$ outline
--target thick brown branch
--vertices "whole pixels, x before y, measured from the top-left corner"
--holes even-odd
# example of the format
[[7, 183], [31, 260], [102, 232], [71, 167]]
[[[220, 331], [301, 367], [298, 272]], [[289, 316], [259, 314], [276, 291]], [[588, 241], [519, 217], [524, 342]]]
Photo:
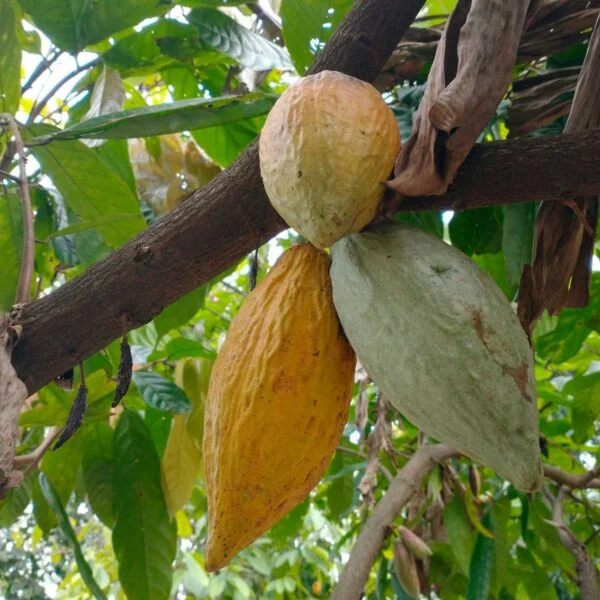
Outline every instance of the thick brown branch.
[[370, 571], [389, 532], [389, 528], [400, 511], [419, 487], [425, 477], [438, 462], [457, 455], [456, 451], [445, 445], [440, 444], [433, 446], [422, 446], [395, 477], [382, 499], [377, 505], [362, 528], [349, 560], [344, 569], [342, 576], [331, 597], [332, 600], [352, 600], [361, 598]]
[[[268, 202], [259, 174], [257, 148], [255, 143], [228, 169], [148, 229], [76, 280], [26, 307], [23, 312], [24, 328], [21, 340], [12, 355], [15, 368], [31, 393], [121, 335], [121, 316], [126, 314], [133, 327], [148, 322], [166, 306], [193, 289], [214, 277], [285, 227]], [[401, 210], [454, 210], [532, 200], [552, 200], [600, 193], [600, 129], [590, 131], [548, 138], [530, 138], [478, 145], [468, 157], [447, 194], [437, 197], [404, 199]]]
[[[165, 216], [155, 225], [112, 254], [107, 260], [93, 266], [73, 284], [67, 284], [49, 296], [33, 303], [24, 310], [24, 334], [13, 356], [15, 367], [31, 393], [121, 335], [123, 314], [133, 328], [149, 321], [166, 306], [229, 267], [257, 246], [265, 242], [286, 227], [268, 203], [259, 173], [257, 146], [253, 144], [230, 168]], [[327, 69], [338, 70], [365, 80], [373, 80], [416, 16], [425, 0], [363, 0], [357, 2], [313, 65], [312, 72]]]
[[[255, 143], [228, 169], [165, 216], [155, 225], [91, 268], [78, 279], [24, 308], [23, 336], [13, 353], [14, 368], [32, 393], [88, 356], [104, 347], [122, 334], [121, 315], [126, 314], [133, 328], [148, 322], [166, 306], [217, 275], [253, 249], [284, 229], [284, 225], [268, 202], [259, 174], [257, 148]], [[438, 197], [405, 199], [399, 210], [456, 210], [532, 200], [554, 200], [600, 193], [600, 163], [596, 158], [600, 153], [600, 129], [549, 138], [530, 138], [478, 145], [466, 159], [448, 193]]]

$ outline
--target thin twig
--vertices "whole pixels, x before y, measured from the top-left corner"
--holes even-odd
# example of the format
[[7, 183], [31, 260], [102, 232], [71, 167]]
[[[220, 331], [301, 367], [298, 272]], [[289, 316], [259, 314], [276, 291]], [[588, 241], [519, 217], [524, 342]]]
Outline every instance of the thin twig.
[[600, 473], [600, 465], [587, 473], [579, 474], [574, 474], [566, 472], [555, 466], [546, 464], [544, 467], [544, 476], [571, 488], [600, 488], [600, 478], [596, 478]]
[[5, 121], [14, 138], [19, 165], [19, 180], [23, 227], [23, 246], [21, 266], [15, 303], [25, 303], [30, 300], [32, 279], [34, 264], [35, 245], [33, 218], [33, 212], [29, 192], [26, 169], [26, 162], [24, 144], [17, 124], [13, 116], [8, 113], [2, 113], [0, 117], [0, 121]]
[[19, 184], [21, 183], [21, 179], [20, 178], [0, 169], [0, 176], [8, 179], [14, 182], [15, 183]]
[[[367, 461], [367, 456], [359, 451], [340, 445], [337, 449], [345, 453], [355, 456], [360, 457], [362, 460]], [[380, 471], [386, 478], [390, 482], [393, 480], [394, 476], [385, 466], [380, 463], [378, 467]]]
[[389, 532], [391, 525], [398, 514], [422, 483], [427, 474], [441, 461], [459, 455], [455, 450], [443, 444], [420, 447], [404, 467], [399, 472], [393, 480], [383, 498], [377, 505], [362, 528], [348, 562], [345, 567], [340, 580], [332, 595], [330, 600], [358, 600], [361, 596], [372, 567]]
[[44, 57], [36, 67], [30, 77], [27, 81], [23, 86], [21, 90], [21, 95], [23, 95], [31, 88], [33, 84], [45, 71], [49, 69], [56, 60], [62, 55], [62, 51], [54, 48], [53, 53], [51, 53], [48, 58]]
[[27, 124], [31, 124], [42, 111], [50, 100], [56, 93], [59, 89], [74, 77], [86, 70], [94, 67], [99, 61], [98, 57], [78, 67], [73, 71], [64, 76], [42, 99], [35, 103], [27, 121]]
[[221, 280], [221, 284], [232, 291], [237, 293], [245, 297], [248, 296], [248, 293], [240, 288], [223, 280]]
[[564, 519], [562, 506], [562, 502], [566, 492], [566, 488], [560, 488], [555, 499], [546, 487], [543, 492], [552, 501], [552, 523], [556, 529], [560, 540], [564, 547], [573, 555], [575, 562], [575, 568], [577, 575], [577, 583], [580, 590], [580, 594], [581, 600], [600, 600], [600, 589], [598, 581], [598, 574], [594, 562], [591, 558], [584, 544], [582, 544], [568, 527]]
[[15, 457], [14, 462], [15, 468], [19, 468], [26, 467], [24, 471], [24, 476], [26, 477], [33, 471], [52, 444], [60, 432], [60, 428], [56, 427], [52, 427], [49, 432], [40, 445], [33, 451], [31, 453]]

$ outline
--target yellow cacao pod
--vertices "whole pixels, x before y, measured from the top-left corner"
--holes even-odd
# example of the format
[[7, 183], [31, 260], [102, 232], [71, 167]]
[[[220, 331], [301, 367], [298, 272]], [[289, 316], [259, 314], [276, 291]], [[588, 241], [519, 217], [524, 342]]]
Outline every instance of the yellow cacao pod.
[[267, 194], [274, 208], [284, 220], [317, 247], [326, 248], [344, 236], [362, 229], [375, 217], [385, 190], [383, 183], [388, 179], [400, 146], [398, 128], [394, 115], [377, 90], [369, 84], [338, 72], [324, 71], [300, 80], [285, 91], [271, 110], [261, 133], [259, 149], [261, 173]]
[[219, 569], [304, 499], [323, 476], [337, 446], [347, 418], [352, 392], [356, 357], [342, 330], [333, 305], [328, 255], [306, 243], [287, 250], [250, 295], [233, 321], [213, 367], [205, 409], [204, 450], [205, 479], [208, 502], [208, 536], [205, 552], [205, 564], [208, 571]]
[[523, 491], [533, 491], [540, 485], [542, 477], [533, 354], [526, 335], [507, 299], [491, 278], [463, 253], [422, 230], [398, 223], [383, 223], [341, 240], [333, 246], [332, 276], [335, 306], [346, 333], [361, 362], [387, 399], [402, 413], [426, 433], [493, 469]]

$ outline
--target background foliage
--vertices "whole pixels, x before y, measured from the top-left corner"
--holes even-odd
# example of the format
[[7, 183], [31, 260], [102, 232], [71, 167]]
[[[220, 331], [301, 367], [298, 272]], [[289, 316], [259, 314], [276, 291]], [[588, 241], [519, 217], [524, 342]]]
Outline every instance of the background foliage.
[[[201, 448], [204, 401], [211, 365], [231, 321], [247, 294], [256, 265], [259, 279], [296, 237], [288, 231], [214, 280], [177, 301], [148, 324], [130, 333], [135, 369], [132, 387], [119, 408], [111, 410], [119, 359], [119, 340], [85, 361], [89, 407], [81, 430], [60, 450], [47, 452], [22, 485], [0, 503], [0, 595], [7, 598], [316, 598], [329, 596], [372, 504], [384, 494], [390, 480], [422, 441], [419, 431], [387, 405], [365, 373], [358, 371], [350, 419], [326, 477], [305, 501], [218, 574], [208, 575], [203, 568], [206, 515]], [[351, 0], [284, 0], [258, 4], [229, 0], [127, 0], [96, 2], [57, 0], [0, 0], [0, 111], [16, 114], [29, 145], [28, 173], [33, 196], [36, 240], [34, 296], [44, 295], [78, 275], [147, 226], [227, 166], [254, 139], [276, 97], [308, 67], [350, 7]], [[560, 600], [578, 597], [572, 557], [559, 542], [545, 494], [525, 495], [487, 469], [480, 469], [480, 488], [468, 460], [456, 460], [436, 470], [396, 522], [415, 529], [434, 549], [431, 562], [418, 564], [428, 597]], [[600, 273], [594, 272], [590, 306], [542, 319], [535, 332], [538, 399], [546, 462], [572, 473], [582, 473], [598, 464], [600, 436], [595, 418], [600, 410]], [[427, 213], [398, 216], [430, 231], [458, 247], [491, 274], [510, 300], [514, 300], [522, 266], [530, 258], [536, 205], [532, 203], [449, 214]], [[485, 141], [516, 135], [544, 135], [561, 132], [575, 84], [566, 85], [583, 60], [587, 36], [582, 34], [546, 57], [519, 61], [514, 85], [481, 138]], [[0, 309], [7, 310], [14, 300], [23, 235], [13, 152], [5, 136], [0, 138]], [[52, 383], [33, 396], [21, 416], [20, 455], [32, 452], [53, 427], [63, 427], [77, 388], [77, 375], [73, 391]], [[424, 45], [411, 51], [417, 68], [381, 83], [406, 141], [433, 55]], [[598, 489], [572, 490], [565, 502], [565, 520], [593, 556], [600, 556]], [[534, 77], [559, 78], [567, 77], [553, 99], [566, 109], [528, 121], [518, 109], [523, 88], [543, 94]], [[408, 598], [394, 575], [391, 537], [368, 581], [367, 598]], [[454, 0], [428, 0], [410, 35], [435, 40]]]

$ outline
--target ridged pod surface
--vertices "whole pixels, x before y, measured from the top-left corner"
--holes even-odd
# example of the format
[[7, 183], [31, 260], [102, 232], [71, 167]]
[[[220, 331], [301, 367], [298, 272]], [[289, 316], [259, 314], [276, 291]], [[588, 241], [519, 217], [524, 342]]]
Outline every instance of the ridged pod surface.
[[375, 217], [385, 189], [382, 183], [388, 179], [400, 146], [398, 127], [393, 113], [374, 86], [333, 70], [323, 72], [303, 78], [284, 92], [270, 112], [261, 133], [259, 150], [261, 173], [267, 194], [274, 208], [286, 222], [317, 247], [326, 248], [344, 236], [362, 229]]
[[541, 463], [538, 434], [538, 416], [532, 352], [526, 335], [508, 301], [490, 277], [463, 253], [424, 231], [401, 224], [384, 223], [339, 241], [333, 248], [332, 280], [335, 306], [346, 333], [361, 362], [387, 399], [414, 424], [430, 435], [491, 468], [523, 490], [534, 490], [541, 484]]
[[342, 330], [333, 305], [328, 255], [306, 243], [286, 251], [265, 278], [248, 297], [233, 321], [213, 367], [205, 409], [204, 450], [205, 479], [208, 501], [208, 538], [205, 550], [205, 566], [210, 571], [223, 567], [243, 548], [252, 542], [303, 500], [323, 476], [334, 453], [347, 419], [353, 386], [356, 357]]

